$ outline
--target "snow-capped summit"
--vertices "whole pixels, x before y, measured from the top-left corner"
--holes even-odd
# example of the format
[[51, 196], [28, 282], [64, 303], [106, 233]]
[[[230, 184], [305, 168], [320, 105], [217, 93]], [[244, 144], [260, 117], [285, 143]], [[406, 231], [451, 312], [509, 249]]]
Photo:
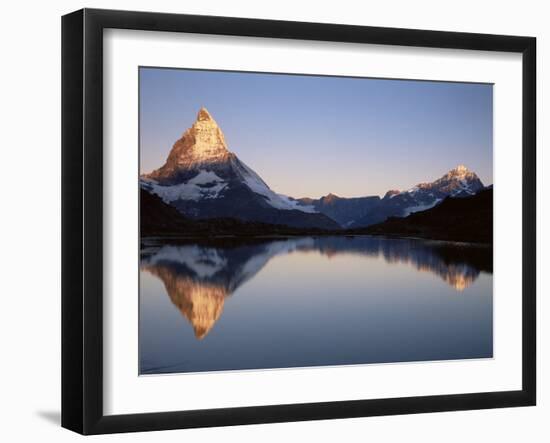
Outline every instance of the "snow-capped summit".
[[451, 170], [446, 174], [434, 183], [445, 184], [443, 183], [454, 184], [455, 189], [461, 188], [466, 190], [470, 193], [475, 193], [484, 187], [481, 181], [478, 177], [474, 172], [469, 170], [466, 166], [462, 165], [458, 165], [457, 167]]
[[467, 167], [465, 165], [461, 164], [454, 169], [450, 171], [459, 175], [463, 175], [469, 172]]
[[464, 195], [474, 195], [485, 187], [476, 174], [463, 165], [460, 165], [453, 169], [452, 169], [440, 178], [431, 183], [422, 183], [413, 188], [413, 192], [417, 192], [418, 190], [432, 192], [438, 192], [447, 195], [455, 196]]
[[141, 188], [162, 198], [165, 202], [174, 206], [186, 216], [196, 218], [209, 218], [230, 217], [244, 220], [301, 227], [315, 227], [331, 229], [338, 229], [338, 224], [325, 215], [318, 212], [311, 206], [301, 204], [296, 200], [273, 191], [260, 176], [229, 150], [222, 131], [210, 113], [203, 107], [199, 111], [196, 119], [192, 126], [184, 132], [181, 138], [175, 142], [164, 165], [151, 173], [141, 176]]

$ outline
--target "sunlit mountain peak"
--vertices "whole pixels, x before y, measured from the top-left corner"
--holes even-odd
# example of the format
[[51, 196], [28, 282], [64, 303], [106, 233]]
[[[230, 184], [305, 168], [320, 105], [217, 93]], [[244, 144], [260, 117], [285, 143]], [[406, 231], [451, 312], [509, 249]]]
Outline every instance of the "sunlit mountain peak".
[[205, 107], [204, 106], [200, 108], [200, 109], [197, 116], [197, 121], [213, 121], [215, 122], [211, 115]]

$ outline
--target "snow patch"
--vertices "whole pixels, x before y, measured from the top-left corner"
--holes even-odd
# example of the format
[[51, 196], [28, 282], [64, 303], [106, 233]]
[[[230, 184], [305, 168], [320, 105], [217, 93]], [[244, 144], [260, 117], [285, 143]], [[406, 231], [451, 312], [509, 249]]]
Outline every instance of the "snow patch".
[[[201, 170], [196, 176], [186, 182], [175, 185], [171, 185], [167, 186], [159, 185], [156, 181], [148, 179], [141, 179], [142, 186], [150, 192], [157, 195], [166, 203], [170, 203], [179, 200], [190, 200], [197, 201], [203, 199], [211, 199], [218, 198], [221, 192], [227, 187], [227, 183], [213, 172], [209, 171]], [[204, 185], [210, 185], [207, 187]]]
[[295, 199], [291, 197], [282, 194], [278, 194], [279, 197], [292, 209], [301, 210], [299, 211], [310, 213], [316, 213], [318, 212], [314, 207], [313, 205], [306, 205]]
[[436, 198], [432, 203], [414, 206], [409, 207], [405, 208], [403, 217], [404, 216], [405, 217], [411, 214], [416, 212], [420, 212], [425, 210], [430, 209], [435, 206], [440, 202], [443, 200], [440, 198]]
[[214, 182], [223, 182], [223, 179], [222, 179], [216, 175], [214, 171], [209, 171], [201, 170], [196, 176], [187, 182], [189, 184], [194, 184], [203, 185], [208, 184]]

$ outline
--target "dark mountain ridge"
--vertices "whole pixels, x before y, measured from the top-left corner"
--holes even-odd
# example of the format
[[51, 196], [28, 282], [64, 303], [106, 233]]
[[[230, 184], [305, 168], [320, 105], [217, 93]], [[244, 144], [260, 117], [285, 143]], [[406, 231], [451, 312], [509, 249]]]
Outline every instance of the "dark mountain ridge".
[[141, 219], [140, 230], [142, 238], [153, 236], [166, 237], [195, 238], [204, 237], [213, 241], [218, 237], [241, 237], [254, 238], [276, 236], [337, 236], [380, 235], [402, 237], [418, 237], [442, 240], [492, 244], [492, 189], [487, 189], [474, 196], [465, 198], [449, 197], [436, 207], [401, 218], [393, 217], [382, 223], [365, 228], [327, 230], [316, 228], [302, 228], [257, 222], [247, 222], [230, 218], [223, 218], [196, 220], [185, 217], [173, 207], [165, 203], [158, 197], [144, 190], [140, 192]]
[[366, 234], [409, 236], [446, 240], [483, 243], [493, 243], [493, 190], [491, 188], [480, 191], [475, 196], [461, 197], [448, 197], [440, 204], [430, 209], [412, 214], [404, 218], [392, 217], [381, 223], [373, 225], [363, 229], [352, 230], [352, 232]]

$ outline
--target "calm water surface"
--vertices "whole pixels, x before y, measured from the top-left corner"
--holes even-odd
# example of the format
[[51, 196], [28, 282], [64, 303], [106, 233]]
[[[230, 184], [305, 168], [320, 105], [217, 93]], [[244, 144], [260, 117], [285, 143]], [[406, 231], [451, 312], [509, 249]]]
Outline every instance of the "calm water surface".
[[159, 244], [152, 239], [143, 241], [140, 269], [140, 370], [143, 374], [292, 367], [493, 357], [492, 249], [478, 246], [421, 240], [374, 237], [304, 237], [300, 238], [263, 241]]

